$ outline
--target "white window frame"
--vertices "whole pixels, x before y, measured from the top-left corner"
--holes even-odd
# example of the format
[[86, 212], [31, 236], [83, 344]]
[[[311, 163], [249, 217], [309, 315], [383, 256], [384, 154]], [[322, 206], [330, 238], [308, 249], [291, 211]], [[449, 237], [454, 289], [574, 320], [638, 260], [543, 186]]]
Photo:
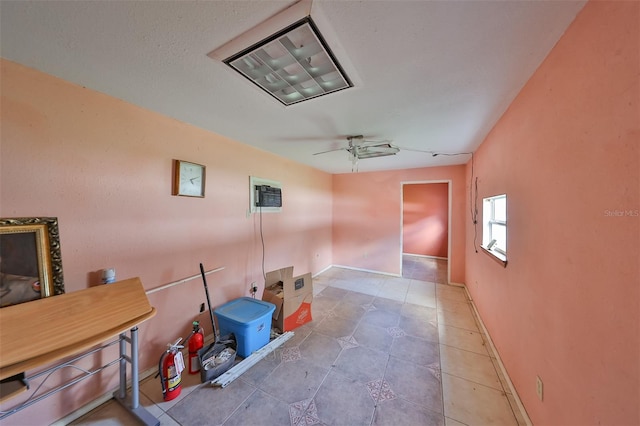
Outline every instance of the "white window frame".
[[[501, 194], [496, 196], [488, 197], [483, 199], [483, 243], [481, 247], [487, 253], [491, 255], [506, 266], [507, 258], [507, 241], [506, 241], [508, 233], [507, 218], [507, 194]], [[505, 210], [503, 215], [506, 220], [500, 220], [496, 219], [495, 201], [505, 199]], [[497, 244], [493, 237], [494, 227], [504, 227], [505, 233], [505, 239], [504, 244]]]

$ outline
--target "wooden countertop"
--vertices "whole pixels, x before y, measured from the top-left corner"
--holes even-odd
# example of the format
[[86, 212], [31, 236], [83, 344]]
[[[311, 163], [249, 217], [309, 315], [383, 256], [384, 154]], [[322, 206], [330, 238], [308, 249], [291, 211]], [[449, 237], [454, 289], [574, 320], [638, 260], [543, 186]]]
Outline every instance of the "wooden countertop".
[[54, 362], [61, 358], [76, 354], [99, 344], [110, 338], [128, 330], [155, 315], [156, 311], [150, 304], [140, 279], [136, 277], [118, 282], [11, 306], [0, 309], [0, 379], [4, 379], [37, 367]]

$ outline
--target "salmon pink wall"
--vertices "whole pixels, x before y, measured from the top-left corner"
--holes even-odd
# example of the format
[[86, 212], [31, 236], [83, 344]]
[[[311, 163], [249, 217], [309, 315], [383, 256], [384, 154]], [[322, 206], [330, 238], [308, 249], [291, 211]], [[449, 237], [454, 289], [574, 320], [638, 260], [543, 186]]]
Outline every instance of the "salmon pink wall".
[[[267, 270], [293, 265], [297, 273], [318, 272], [332, 263], [332, 179], [330, 175], [270, 154], [2, 59], [1, 101], [2, 113], [0, 212], [1, 217], [53, 216], [59, 219], [65, 288], [68, 293], [99, 284], [99, 270], [109, 267], [116, 268], [117, 279], [139, 276], [147, 290], [200, 273], [199, 262], [209, 269], [225, 267], [223, 271], [208, 276], [212, 304], [216, 306], [248, 293], [250, 283], [256, 280], [262, 292], [262, 254], [258, 215], [249, 215], [249, 175], [280, 181], [283, 187], [283, 212], [263, 214], [263, 230], [266, 249], [265, 266]], [[187, 334], [192, 320], [197, 317], [211, 331], [207, 314], [199, 315], [200, 304], [206, 300], [201, 279], [197, 279], [148, 296], [158, 315], [140, 327], [141, 371], [155, 366], [167, 343]], [[112, 389], [117, 383], [117, 369], [112, 367], [109, 371], [10, 417], [11, 424], [48, 424]], [[206, 165], [206, 195], [205, 199], [171, 196], [172, 159], [183, 159]]]
[[465, 166], [456, 166], [412, 169], [376, 172], [341, 174], [333, 175], [333, 264], [399, 275], [401, 260], [402, 184], [410, 182], [439, 181], [451, 181], [452, 199], [451, 251], [450, 262], [452, 282], [465, 283], [464, 261], [465, 227]]
[[[480, 198], [503, 193], [508, 195], [508, 264], [505, 268], [473, 249], [473, 227], [467, 227], [467, 286], [534, 425], [640, 425], [640, 216], [640, 96], [640, 2], [592, 1], [586, 5], [477, 151], [475, 168]], [[536, 374], [544, 382], [544, 398], [541, 402], [536, 395]]]
[[402, 240], [404, 253], [444, 258], [448, 257], [448, 183], [425, 183], [423, 184], [411, 184], [403, 185], [403, 223]]

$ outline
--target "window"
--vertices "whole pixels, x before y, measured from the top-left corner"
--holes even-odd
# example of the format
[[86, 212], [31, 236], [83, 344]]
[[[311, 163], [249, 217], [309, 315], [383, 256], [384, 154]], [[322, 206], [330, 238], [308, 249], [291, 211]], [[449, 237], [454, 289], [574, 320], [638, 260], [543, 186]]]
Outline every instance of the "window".
[[482, 248], [490, 254], [496, 257], [506, 265], [507, 253], [507, 197], [505, 193], [501, 195], [495, 196], [483, 199], [483, 241]]

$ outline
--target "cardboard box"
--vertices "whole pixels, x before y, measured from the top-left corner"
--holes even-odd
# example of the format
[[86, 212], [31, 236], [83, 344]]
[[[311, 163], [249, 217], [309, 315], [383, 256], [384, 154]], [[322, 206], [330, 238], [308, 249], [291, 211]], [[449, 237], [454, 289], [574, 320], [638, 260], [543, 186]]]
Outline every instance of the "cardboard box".
[[265, 288], [262, 299], [275, 305], [276, 307], [273, 313], [273, 326], [283, 332], [292, 330], [306, 323], [312, 321], [312, 316], [311, 307], [313, 296], [312, 278], [310, 273], [293, 277], [293, 266], [266, 273]]

